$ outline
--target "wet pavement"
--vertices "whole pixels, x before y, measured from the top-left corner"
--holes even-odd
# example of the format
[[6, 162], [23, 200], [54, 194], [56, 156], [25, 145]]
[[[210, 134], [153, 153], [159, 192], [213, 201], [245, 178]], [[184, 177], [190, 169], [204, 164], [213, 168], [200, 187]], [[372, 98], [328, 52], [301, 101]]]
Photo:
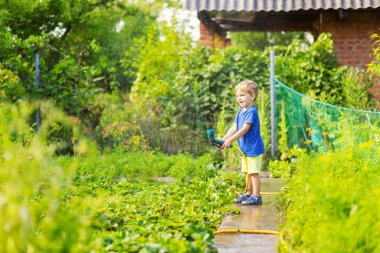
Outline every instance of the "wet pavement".
[[[238, 229], [243, 230], [269, 230], [276, 231], [278, 223], [280, 222], [280, 216], [273, 201], [275, 195], [267, 195], [264, 193], [269, 193], [278, 192], [283, 185], [283, 180], [262, 178], [261, 181], [261, 190], [263, 197], [263, 204], [258, 206], [248, 206], [237, 204], [240, 208], [241, 213], [237, 215], [230, 215], [225, 217], [218, 230]], [[218, 250], [219, 253], [268, 253], [277, 252], [276, 247], [278, 239], [277, 235], [254, 234], [240, 233], [221, 233], [215, 235], [215, 246]]]

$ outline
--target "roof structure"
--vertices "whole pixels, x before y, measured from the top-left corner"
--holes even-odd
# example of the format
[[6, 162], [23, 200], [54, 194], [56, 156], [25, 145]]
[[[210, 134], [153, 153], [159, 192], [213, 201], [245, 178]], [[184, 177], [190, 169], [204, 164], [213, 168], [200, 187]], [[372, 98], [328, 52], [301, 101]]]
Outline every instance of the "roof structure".
[[[335, 53], [339, 60], [339, 63], [364, 69], [372, 61], [373, 43], [370, 35], [379, 34], [380, 22], [380, 0], [183, 0], [183, 8], [188, 10], [197, 11], [200, 22], [200, 44], [204, 46], [224, 48], [232, 43], [227, 37], [227, 32], [245, 31], [278, 32], [311, 32], [316, 40], [321, 33], [330, 33], [336, 49]], [[380, 99], [380, 84], [376, 84], [373, 89], [373, 93], [377, 99]]]
[[183, 5], [184, 9], [198, 11], [198, 18], [205, 24], [212, 24], [218, 32], [222, 33], [228, 31], [307, 31], [312, 32], [315, 36], [321, 30], [320, 24], [322, 23], [321, 14], [335, 15], [338, 20], [343, 20], [354, 12], [356, 15], [365, 17], [370, 13], [376, 16], [380, 8], [380, 0], [184, 0]]
[[184, 8], [190, 10], [200, 11], [204, 10], [209, 11], [253, 11], [258, 12], [263, 11], [268, 12], [272, 11], [277, 12], [284, 11], [284, 12], [304, 10], [317, 10], [321, 9], [326, 10], [331, 9], [336, 10], [341, 9], [345, 10], [352, 9], [354, 10], [370, 8], [376, 8], [380, 7], [380, 0], [184, 0]]

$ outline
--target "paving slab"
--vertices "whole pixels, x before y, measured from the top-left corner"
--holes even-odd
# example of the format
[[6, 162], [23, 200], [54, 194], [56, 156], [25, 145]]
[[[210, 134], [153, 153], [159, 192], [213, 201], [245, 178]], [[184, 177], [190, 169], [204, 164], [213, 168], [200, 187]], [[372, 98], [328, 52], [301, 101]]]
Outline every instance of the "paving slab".
[[[273, 201], [274, 197], [273, 195], [263, 195], [263, 204], [256, 206], [247, 206], [239, 204], [235, 204], [240, 208], [240, 214], [226, 216], [218, 229], [219, 230], [237, 229], [244, 230], [277, 230], [277, 226], [281, 219], [280, 215], [277, 210]], [[268, 253], [277, 252], [276, 247], [278, 240], [278, 236], [276, 235], [253, 234], [237, 233], [220, 233], [215, 236], [215, 246], [220, 253]], [[261, 192], [278, 192], [284, 184], [283, 180], [261, 178]]]

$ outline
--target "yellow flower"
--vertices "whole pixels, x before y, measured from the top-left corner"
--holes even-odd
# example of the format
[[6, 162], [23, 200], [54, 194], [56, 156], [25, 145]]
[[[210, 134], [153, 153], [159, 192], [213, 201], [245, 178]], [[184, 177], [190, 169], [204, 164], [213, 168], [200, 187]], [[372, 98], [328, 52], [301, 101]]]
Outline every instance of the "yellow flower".
[[365, 149], [370, 147], [375, 143], [371, 140], [360, 144], [359, 147], [361, 149]]
[[332, 155], [328, 154], [322, 154], [324, 155], [320, 155], [318, 158], [319, 161], [324, 162], [328, 162], [332, 160]]
[[140, 144], [141, 137], [138, 135], [133, 135], [132, 138], [132, 143], [133, 145], [137, 145]]
[[304, 143], [308, 145], [311, 144], [312, 144], [312, 140], [306, 140]]
[[353, 155], [351, 152], [348, 153], [343, 156], [347, 159], [352, 159]]

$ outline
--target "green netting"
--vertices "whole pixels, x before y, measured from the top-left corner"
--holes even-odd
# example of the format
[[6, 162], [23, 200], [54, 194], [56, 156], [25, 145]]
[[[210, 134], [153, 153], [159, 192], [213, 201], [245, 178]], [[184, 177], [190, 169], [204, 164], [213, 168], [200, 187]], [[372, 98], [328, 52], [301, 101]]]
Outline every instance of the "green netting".
[[279, 125], [286, 129], [280, 129], [280, 138], [287, 138], [287, 140], [279, 140], [281, 146], [281, 141], [286, 143], [289, 149], [295, 146], [302, 147], [308, 147], [322, 152], [347, 146], [360, 144], [368, 142], [374, 142], [378, 144], [380, 141], [380, 112], [350, 109], [336, 106], [321, 102], [306, 96], [290, 88], [279, 81], [275, 79], [276, 90], [277, 108]]

